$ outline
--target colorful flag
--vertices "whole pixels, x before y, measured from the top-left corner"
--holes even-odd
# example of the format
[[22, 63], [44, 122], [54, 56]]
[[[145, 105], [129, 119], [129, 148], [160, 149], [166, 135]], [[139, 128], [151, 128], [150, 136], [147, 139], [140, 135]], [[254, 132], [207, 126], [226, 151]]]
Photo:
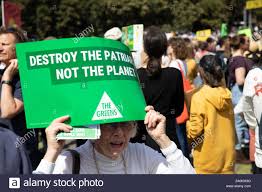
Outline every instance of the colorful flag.
[[6, 1], [2, 1], [2, 25], [8, 27], [21, 27], [22, 24], [21, 19], [21, 9], [19, 5], [15, 3], [13, 3]]

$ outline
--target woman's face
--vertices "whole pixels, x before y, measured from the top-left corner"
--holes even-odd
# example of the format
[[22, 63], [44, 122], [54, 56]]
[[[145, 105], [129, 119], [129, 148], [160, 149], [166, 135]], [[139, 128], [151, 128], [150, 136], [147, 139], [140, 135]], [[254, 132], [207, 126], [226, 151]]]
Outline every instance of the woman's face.
[[168, 46], [167, 51], [167, 55], [171, 61], [172, 60], [174, 59], [174, 55], [173, 48], [170, 46]]
[[102, 154], [112, 159], [116, 159], [121, 155], [123, 151], [127, 146], [131, 137], [135, 136], [135, 124], [132, 122], [123, 122], [119, 123], [101, 124], [101, 134], [100, 139], [96, 140], [95, 143], [95, 149]]
[[250, 42], [249, 38], [247, 37], [245, 37], [245, 44], [243, 44], [241, 48], [243, 49], [241, 50], [248, 51], [249, 50]]

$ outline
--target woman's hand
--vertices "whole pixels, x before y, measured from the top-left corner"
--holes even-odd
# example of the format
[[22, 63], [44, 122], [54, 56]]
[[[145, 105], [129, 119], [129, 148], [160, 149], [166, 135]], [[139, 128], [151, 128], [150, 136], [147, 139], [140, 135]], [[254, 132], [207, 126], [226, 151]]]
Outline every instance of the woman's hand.
[[144, 109], [147, 113], [145, 117], [144, 124], [145, 122], [146, 128], [148, 133], [155, 142], [159, 145], [161, 149], [166, 148], [171, 145], [171, 141], [166, 134], [166, 120], [165, 116], [164, 116], [158, 112], [156, 112], [152, 106], [148, 106]]
[[50, 162], [55, 162], [58, 156], [62, 150], [64, 146], [65, 142], [64, 140], [57, 140], [56, 137], [58, 132], [62, 131], [66, 132], [70, 132], [72, 129], [72, 127], [71, 126], [64, 123], [62, 123], [70, 118], [69, 116], [63, 116], [53, 120], [53, 122], [45, 129], [47, 140], [47, 151], [44, 157], [44, 159]]

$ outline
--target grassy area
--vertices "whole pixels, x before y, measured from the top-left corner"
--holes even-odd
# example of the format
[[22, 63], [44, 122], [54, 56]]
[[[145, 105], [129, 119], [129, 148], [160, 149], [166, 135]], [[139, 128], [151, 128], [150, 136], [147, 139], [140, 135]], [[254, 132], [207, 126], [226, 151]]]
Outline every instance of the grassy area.
[[238, 174], [252, 174], [251, 171], [251, 164], [236, 164], [235, 167], [235, 173]]

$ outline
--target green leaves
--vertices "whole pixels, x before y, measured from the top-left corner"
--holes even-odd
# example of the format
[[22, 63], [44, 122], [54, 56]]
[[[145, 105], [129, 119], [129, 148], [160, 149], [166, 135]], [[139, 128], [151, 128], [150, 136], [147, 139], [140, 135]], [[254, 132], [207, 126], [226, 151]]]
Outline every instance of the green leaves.
[[142, 23], [146, 26], [155, 25], [159, 26], [168, 32], [172, 30], [179, 32], [194, 31], [207, 28], [216, 29], [220, 28], [221, 23], [232, 23], [243, 17], [241, 16], [244, 5], [243, 0], [155, 0], [122, 0], [120, 1], [110, 0], [40, 0], [36, 1], [22, 0], [15, 0], [23, 6], [23, 27], [30, 34], [36, 34], [40, 39], [50, 35], [61, 37], [69, 37], [77, 34], [90, 25], [94, 26], [94, 33], [91, 35], [102, 36], [106, 30], [115, 26], [120, 27], [132, 24], [138, 24]]

